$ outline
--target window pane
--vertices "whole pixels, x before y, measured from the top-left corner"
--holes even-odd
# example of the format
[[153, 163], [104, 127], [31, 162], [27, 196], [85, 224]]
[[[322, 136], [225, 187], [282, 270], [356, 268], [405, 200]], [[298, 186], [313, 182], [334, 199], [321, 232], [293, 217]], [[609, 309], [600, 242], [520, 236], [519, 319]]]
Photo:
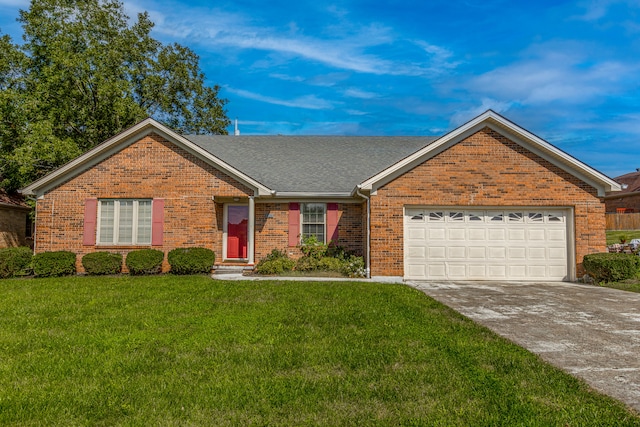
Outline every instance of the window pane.
[[139, 200], [138, 205], [137, 237], [137, 244], [151, 244], [151, 232], [152, 228], [151, 217], [152, 215], [151, 202], [150, 200], [140, 201]]
[[101, 243], [113, 243], [114, 221], [114, 201], [100, 201], [100, 213], [99, 236], [98, 241]]
[[325, 243], [325, 215], [326, 205], [322, 203], [307, 203], [301, 205], [302, 221], [302, 239], [307, 238], [311, 236], [315, 236], [319, 242]]
[[119, 201], [120, 207], [119, 212], [118, 243], [121, 244], [132, 243], [133, 231], [133, 201], [129, 200], [129, 201]]

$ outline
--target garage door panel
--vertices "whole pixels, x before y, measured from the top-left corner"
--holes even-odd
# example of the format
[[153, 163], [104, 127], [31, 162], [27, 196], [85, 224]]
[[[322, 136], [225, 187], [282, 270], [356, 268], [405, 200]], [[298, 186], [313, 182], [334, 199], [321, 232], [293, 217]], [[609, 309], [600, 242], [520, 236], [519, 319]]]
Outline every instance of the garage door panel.
[[427, 230], [423, 228], [409, 227], [407, 231], [407, 237], [409, 240], [413, 240], [424, 241], [426, 238], [426, 234]]
[[426, 275], [427, 271], [426, 267], [426, 263], [422, 263], [424, 264], [409, 264], [407, 270], [408, 268], [408, 274], [412, 277], [421, 277]]
[[428, 230], [429, 241], [430, 240], [445, 240], [446, 238], [446, 230], [443, 228], [432, 228]]
[[466, 248], [465, 246], [453, 246], [448, 248], [447, 253], [447, 258], [452, 259], [464, 259], [467, 257]]
[[467, 268], [466, 264], [449, 264], [448, 275], [449, 278], [456, 279], [463, 279], [467, 277], [468, 277]]
[[464, 228], [450, 228], [448, 231], [448, 236], [449, 240], [466, 240], [466, 229]]
[[429, 247], [428, 251], [429, 255], [429, 259], [446, 259], [447, 255], [446, 251], [446, 247], [442, 246], [436, 246], [432, 247]]
[[488, 247], [488, 259], [491, 260], [502, 260], [506, 259], [506, 254], [507, 248], [503, 247], [499, 247], [492, 246]]
[[506, 230], [502, 228], [490, 228], [487, 230], [488, 236], [488, 240], [497, 241], [501, 241], [501, 242], [506, 240]]
[[544, 241], [546, 238], [545, 228], [535, 228], [533, 229], [529, 229], [528, 232], [528, 240], [531, 241], [539, 240], [540, 241]]
[[409, 246], [407, 255], [410, 259], [411, 258], [425, 259], [426, 252], [426, 248], [422, 246], [418, 247], [419, 246]]
[[512, 265], [508, 266], [508, 275], [510, 278], [519, 279], [525, 279], [527, 276], [527, 266], [524, 264], [520, 265]]
[[509, 229], [508, 232], [509, 240], [513, 242], [514, 241], [524, 241], [525, 239], [525, 229], [523, 228], [519, 228], [515, 229]]
[[534, 279], [539, 278], [543, 278], [547, 277], [547, 267], [544, 265], [528, 265], [527, 268], [527, 276], [530, 278]]
[[484, 241], [487, 239], [486, 234], [486, 230], [483, 228], [471, 228], [471, 226], [468, 230], [468, 236], [469, 240], [474, 241]]
[[495, 280], [509, 279], [524, 280], [562, 280], [567, 277], [568, 265], [566, 214], [561, 210], [512, 209], [496, 210], [466, 210], [462, 208], [412, 208], [405, 211], [405, 278], [410, 279], [422, 279], [431, 280], [446, 279]]
[[487, 273], [486, 272], [486, 265], [469, 264], [468, 270], [470, 279], [475, 279], [473, 278], [480, 280], [486, 277]]
[[524, 247], [509, 247], [508, 250], [508, 259], [513, 260], [522, 260], [526, 259], [526, 248]]
[[428, 272], [428, 276], [431, 278], [438, 279], [447, 278], [446, 273], [446, 267], [444, 263], [429, 263], [427, 268]]
[[486, 258], [486, 249], [483, 245], [483, 247], [476, 247], [472, 246], [468, 248], [468, 259], [473, 260], [485, 260]]
[[506, 266], [504, 265], [491, 265], [487, 266], [487, 275], [489, 279], [506, 279], [507, 277]]
[[566, 234], [564, 229], [548, 229], [547, 232], [547, 239], [551, 241], [565, 241], [566, 237], [565, 238]]

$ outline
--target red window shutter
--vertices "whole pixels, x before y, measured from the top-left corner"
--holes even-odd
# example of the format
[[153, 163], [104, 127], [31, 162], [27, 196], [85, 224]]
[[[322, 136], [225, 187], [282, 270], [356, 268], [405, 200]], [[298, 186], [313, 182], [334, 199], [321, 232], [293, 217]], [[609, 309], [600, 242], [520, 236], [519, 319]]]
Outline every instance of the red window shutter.
[[86, 199], [85, 202], [84, 216], [83, 233], [83, 245], [96, 245], [96, 234], [97, 212], [97, 199]]
[[288, 224], [288, 228], [289, 246], [296, 246], [299, 244], [300, 226], [300, 207], [299, 203], [289, 203]]
[[153, 199], [152, 206], [152, 240], [151, 244], [154, 246], [159, 246], [163, 245], [163, 238], [164, 216], [164, 199]]
[[333, 242], [337, 242], [338, 238], [338, 203], [327, 203], [327, 243]]

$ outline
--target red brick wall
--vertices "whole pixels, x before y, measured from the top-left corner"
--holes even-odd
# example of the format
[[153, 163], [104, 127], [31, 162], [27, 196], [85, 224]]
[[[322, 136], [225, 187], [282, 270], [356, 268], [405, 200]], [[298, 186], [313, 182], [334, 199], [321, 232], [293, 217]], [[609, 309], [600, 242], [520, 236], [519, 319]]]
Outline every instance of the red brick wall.
[[[37, 201], [36, 252], [68, 250], [77, 254], [77, 267], [82, 272], [80, 261], [83, 254], [100, 250], [123, 253], [143, 247], [102, 246], [83, 246], [83, 233], [84, 200], [88, 198], [165, 198], [164, 242], [162, 246], [154, 247], [167, 253], [177, 247], [200, 246], [214, 250], [218, 260], [222, 257], [222, 205], [213, 201], [212, 197], [246, 197], [253, 193], [249, 188], [157, 135], [152, 134], [136, 142], [97, 165], [56, 188]], [[165, 260], [164, 269], [169, 268]]]
[[[289, 203], [285, 202], [278, 203], [256, 203], [255, 208], [256, 215], [255, 232], [255, 259], [257, 263], [274, 249], [286, 250], [289, 255], [295, 258], [301, 256], [298, 247], [288, 247], [288, 211]], [[363, 205], [359, 203], [338, 203], [339, 216], [338, 225], [338, 244], [361, 256], [364, 251], [364, 229], [365, 225], [362, 221], [362, 215]]]
[[590, 253], [605, 251], [605, 227], [604, 204], [598, 197], [595, 189], [490, 129], [484, 129], [430, 159], [381, 188], [371, 198], [371, 274], [375, 276], [403, 276], [403, 206], [408, 205], [461, 206], [561, 206], [574, 208], [575, 216], [576, 258], [579, 275], [583, 256]]
[[636, 194], [624, 197], [612, 198], [608, 198], [605, 200], [606, 208], [606, 212], [611, 213], [616, 213], [618, 208], [632, 209], [634, 213], [640, 212], [640, 194]]

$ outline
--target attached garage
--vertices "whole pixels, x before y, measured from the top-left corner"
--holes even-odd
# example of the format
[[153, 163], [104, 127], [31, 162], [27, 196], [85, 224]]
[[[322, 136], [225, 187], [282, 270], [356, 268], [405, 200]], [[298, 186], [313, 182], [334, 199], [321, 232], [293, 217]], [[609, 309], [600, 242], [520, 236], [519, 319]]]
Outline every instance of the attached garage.
[[405, 280], [507, 280], [530, 281], [534, 280], [555, 281], [567, 280], [570, 275], [570, 267], [573, 263], [569, 243], [570, 210], [565, 209], [506, 207], [493, 208], [435, 207], [405, 207], [404, 228]]

